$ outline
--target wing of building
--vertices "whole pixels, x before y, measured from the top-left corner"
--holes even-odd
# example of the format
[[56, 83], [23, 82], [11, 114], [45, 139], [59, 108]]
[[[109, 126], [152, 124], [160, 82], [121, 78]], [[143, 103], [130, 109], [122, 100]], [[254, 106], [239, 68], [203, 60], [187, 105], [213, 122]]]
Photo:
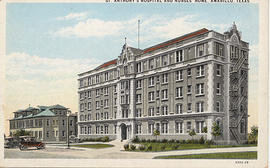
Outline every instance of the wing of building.
[[10, 120], [10, 136], [12, 136], [19, 130], [23, 130], [30, 131], [31, 135], [36, 137], [37, 139], [45, 141], [67, 141], [67, 118], [69, 121], [69, 135], [77, 135], [77, 115], [72, 114], [71, 115], [69, 109], [61, 105], [57, 104], [58, 105], [46, 106], [29, 107], [26, 109], [14, 111], [14, 118]]
[[[229, 31], [222, 34], [212, 30], [202, 29], [153, 46], [142, 50], [131, 47], [125, 44], [120, 55], [117, 59], [109, 61], [92, 70], [79, 74], [79, 103], [78, 134], [80, 138], [94, 138], [108, 135], [112, 139], [131, 139], [137, 137], [144, 139], [154, 139], [153, 130], [160, 130], [160, 139], [190, 139], [188, 132], [194, 128], [196, 135], [192, 138], [198, 138], [202, 137], [224, 143], [244, 143], [247, 139], [248, 107], [248, 62], [249, 44], [243, 41], [237, 28], [234, 23]], [[212, 131], [213, 122], [221, 127], [221, 135], [213, 138]]]

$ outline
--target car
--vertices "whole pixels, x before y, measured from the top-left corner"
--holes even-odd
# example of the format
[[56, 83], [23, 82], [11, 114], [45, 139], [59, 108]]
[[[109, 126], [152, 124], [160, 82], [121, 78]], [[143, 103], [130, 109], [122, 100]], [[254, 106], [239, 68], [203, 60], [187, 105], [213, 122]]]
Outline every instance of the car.
[[16, 138], [12, 137], [7, 137], [5, 138], [4, 147], [7, 148], [15, 148], [19, 146], [19, 142]]
[[72, 143], [80, 143], [82, 140], [74, 135], [70, 135], [69, 138], [69, 142]]
[[19, 137], [20, 141], [19, 149], [22, 150], [26, 150], [30, 147], [36, 147], [38, 149], [43, 149], [45, 148], [45, 144], [40, 141], [37, 141], [35, 137], [27, 136], [21, 136]]

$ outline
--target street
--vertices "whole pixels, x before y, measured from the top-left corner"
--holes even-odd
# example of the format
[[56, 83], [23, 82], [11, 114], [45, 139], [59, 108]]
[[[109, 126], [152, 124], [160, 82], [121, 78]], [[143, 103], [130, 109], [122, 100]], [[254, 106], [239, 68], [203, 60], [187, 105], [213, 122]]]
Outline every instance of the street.
[[[157, 156], [176, 155], [194, 154], [205, 153], [231, 152], [253, 151], [257, 151], [257, 147], [242, 147], [226, 148], [222, 148], [214, 149], [216, 148], [206, 149], [182, 150], [173, 151], [155, 152], [129, 152], [123, 150], [123, 142], [113, 141], [109, 143], [106, 143], [114, 145], [114, 147], [99, 149], [86, 148], [72, 147], [69, 150], [65, 144], [48, 144], [45, 149], [38, 150], [36, 149], [29, 149], [21, 152], [18, 148], [14, 149], [5, 149], [4, 155], [5, 159], [26, 158], [44, 158], [49, 159], [47, 158], [64, 159], [151, 159]], [[90, 144], [89, 142], [83, 144]], [[96, 143], [95, 141], [91, 144]]]

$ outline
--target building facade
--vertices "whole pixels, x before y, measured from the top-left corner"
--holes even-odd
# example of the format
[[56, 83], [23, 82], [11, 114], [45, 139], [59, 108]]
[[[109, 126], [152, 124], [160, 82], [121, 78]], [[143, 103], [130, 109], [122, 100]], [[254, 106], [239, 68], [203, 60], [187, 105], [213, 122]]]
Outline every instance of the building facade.
[[[58, 105], [48, 106], [28, 107], [27, 109], [21, 110], [14, 112], [14, 118], [10, 120], [10, 136], [13, 136], [16, 131], [22, 129], [28, 131], [30, 131], [31, 135], [35, 137], [39, 140], [46, 141], [67, 141], [67, 129], [69, 129], [69, 135], [77, 135], [77, 114], [70, 114], [70, 111], [66, 107], [56, 104]], [[67, 128], [67, 123], [69, 124], [69, 128]], [[69, 122], [66, 122], [68, 118]]]
[[[247, 139], [248, 107], [248, 62], [249, 44], [241, 40], [241, 34], [234, 23], [229, 31], [222, 34], [205, 28], [145, 49], [138, 49], [124, 45], [121, 54], [117, 59], [107, 62], [92, 70], [79, 74], [79, 95], [78, 134], [80, 138], [93, 138], [103, 136], [108, 136], [112, 139], [131, 139], [137, 136], [143, 139], [154, 139], [153, 132], [157, 129], [160, 133], [159, 139], [190, 139], [189, 131], [195, 130], [196, 134], [193, 138], [203, 137], [207, 139], [228, 143], [244, 143]], [[219, 124], [222, 134], [216, 138], [211, 135], [213, 123]]]

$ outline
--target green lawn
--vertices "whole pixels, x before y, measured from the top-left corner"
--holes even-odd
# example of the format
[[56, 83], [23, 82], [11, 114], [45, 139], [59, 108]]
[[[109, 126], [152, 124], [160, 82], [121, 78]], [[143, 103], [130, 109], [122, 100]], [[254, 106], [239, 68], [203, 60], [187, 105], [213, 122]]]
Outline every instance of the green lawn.
[[73, 145], [71, 146], [78, 147], [89, 148], [100, 149], [105, 148], [112, 147], [115, 145], [105, 144], [83, 144], [79, 145]]
[[257, 150], [255, 153], [255, 151], [253, 152], [236, 152], [220, 153], [202, 154], [184, 155], [180, 155], [164, 156], [160, 156], [153, 158], [156, 159], [257, 159]]
[[[179, 150], [197, 149], [212, 148], [221, 148], [238, 147], [243, 147], [258, 146], [255, 144], [237, 145], [216, 145], [198, 144], [185, 144], [173, 143], [169, 143], [151, 142], [146, 142], [142, 143], [138, 143], [143, 145], [147, 148], [147, 146], [151, 145], [152, 146], [152, 150], [150, 151], [162, 151]], [[179, 147], [177, 149], [173, 148], [175, 145], [179, 145]], [[166, 146], [165, 147], [165, 149], [163, 148], [162, 150], [162, 146]], [[141, 151], [138, 149], [136, 149], [136, 151]], [[147, 151], [147, 149], [146, 149], [143, 151]]]

